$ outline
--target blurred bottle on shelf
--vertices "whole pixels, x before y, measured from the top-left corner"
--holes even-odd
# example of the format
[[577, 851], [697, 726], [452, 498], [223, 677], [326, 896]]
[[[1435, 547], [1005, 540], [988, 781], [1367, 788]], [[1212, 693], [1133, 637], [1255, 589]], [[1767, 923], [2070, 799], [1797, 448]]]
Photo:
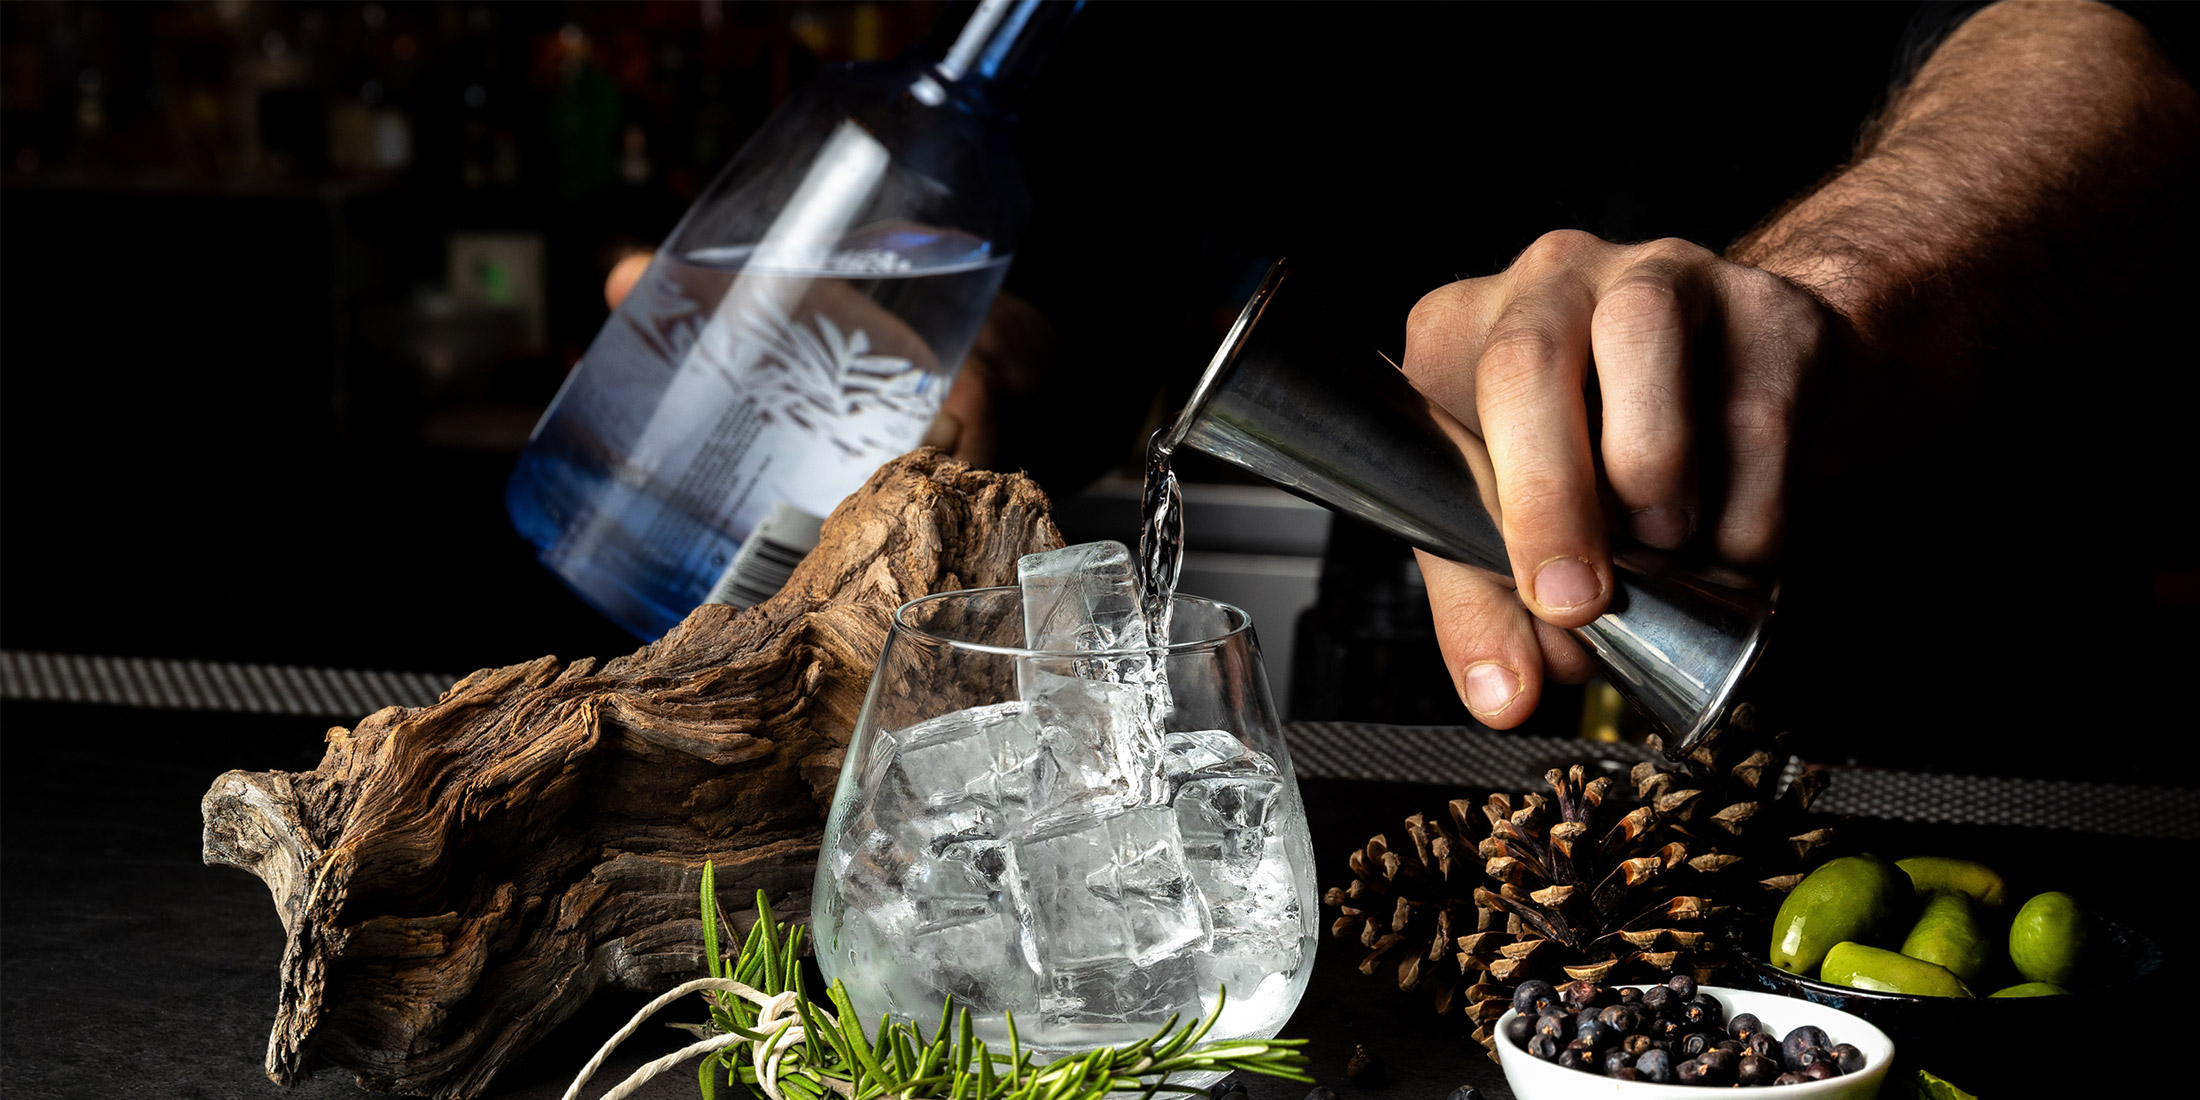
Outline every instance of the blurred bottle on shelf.
[[632, 293], [607, 322], [538, 425], [507, 486], [506, 506], [518, 531], [538, 548], [540, 559], [589, 604], [642, 638], [656, 638], [705, 601], [749, 606], [771, 596], [816, 541], [822, 517], [882, 464], [920, 441], [974, 339], [1011, 259], [1030, 204], [1008, 139], [1014, 97], [1079, 5], [1028, 0], [989, 0], [949, 11], [951, 40], [942, 35], [897, 62], [822, 69], [774, 114], [688, 210]]

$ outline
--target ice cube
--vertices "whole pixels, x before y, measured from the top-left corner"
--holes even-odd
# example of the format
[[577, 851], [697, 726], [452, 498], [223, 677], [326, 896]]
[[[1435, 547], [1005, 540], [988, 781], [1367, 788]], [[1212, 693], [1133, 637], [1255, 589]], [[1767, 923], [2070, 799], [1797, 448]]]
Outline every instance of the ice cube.
[[1072, 803], [1157, 804], [1167, 799], [1160, 769], [1160, 731], [1170, 709], [1161, 658], [1151, 650], [1131, 556], [1124, 544], [1105, 540], [1027, 555], [1019, 560], [1027, 648], [1044, 653], [1094, 655], [1090, 657], [1032, 657], [1019, 663], [1019, 689], [1041, 731], [1052, 762], [1040, 785], [1041, 805], [1058, 807]]
[[868, 1020], [886, 1012], [929, 1029], [937, 1023], [943, 998], [953, 996], [956, 1005], [972, 1010], [980, 1036], [990, 1042], [1006, 1042], [1000, 1019], [1005, 1012], [1017, 1012], [1020, 1019], [1042, 1000], [1037, 977], [1018, 948], [1018, 928], [1012, 916], [1004, 912], [919, 930], [879, 925], [862, 912], [850, 911], [836, 930], [836, 940], [818, 945], [843, 959], [838, 972], [859, 1012]]
[[1143, 649], [1149, 642], [1130, 550], [1118, 541], [1100, 541], [1024, 555], [1018, 561], [1018, 580], [1022, 590], [1026, 648], [1044, 652], [1093, 652]]
[[1024, 811], [1039, 741], [1022, 703], [1013, 701], [937, 716], [879, 737], [886, 758], [864, 757], [845, 835], [854, 839], [836, 848], [831, 866], [849, 913], [844, 923], [847, 950], [863, 960], [859, 1003], [868, 1011], [884, 1011], [935, 1022], [943, 995], [984, 1014], [1033, 1005], [1038, 998], [1038, 975], [1029, 962], [1014, 902], [1013, 852], [1003, 837]]
[[913, 859], [903, 877], [903, 890], [915, 915], [915, 932], [920, 934], [953, 925], [982, 920], [1011, 910], [1010, 892], [1005, 881], [1013, 877], [1011, 852], [1000, 840], [974, 832], [936, 836], [925, 852]]
[[1229, 775], [1274, 776], [1277, 770], [1272, 758], [1249, 747], [1229, 732], [1221, 730], [1171, 731], [1161, 736], [1162, 771], [1173, 800], [1183, 785], [1203, 777]]
[[853, 819], [871, 836], [865, 846], [880, 852], [873, 863], [884, 869], [889, 851], [892, 859], [892, 881], [897, 884], [911, 862], [934, 850], [945, 838], [996, 839], [1005, 833], [1001, 812], [958, 789], [940, 798], [927, 798], [896, 770], [891, 770], [869, 797], [861, 800], [852, 808]]
[[891, 735], [898, 746], [888, 780], [899, 785], [903, 796], [927, 805], [942, 806], [968, 799], [992, 810], [1028, 804], [1034, 758], [1039, 750], [1038, 730], [1021, 701], [1010, 701], [945, 714], [907, 727]]
[[1246, 756], [1249, 752], [1235, 736], [1223, 730], [1171, 731], [1163, 736], [1163, 749], [1167, 771], [1173, 776], [1187, 776], [1201, 769], [1216, 766]]
[[929, 1028], [937, 1021], [942, 996], [948, 996], [980, 1017], [994, 1017], [1008, 1011], [1026, 1009], [1039, 997], [1038, 980], [1018, 946], [1019, 925], [1008, 911], [995, 911], [960, 921], [923, 928], [907, 937], [884, 963], [893, 1002], [892, 1010]]
[[1232, 994], [1230, 1014], [1240, 1012], [1240, 1000], [1269, 984], [1273, 975], [1295, 973], [1310, 956], [1311, 929], [1289, 858], [1289, 847], [1299, 841], [1285, 833], [1293, 819], [1283, 806], [1288, 794], [1280, 778], [1254, 773], [1208, 774], [1181, 787], [1174, 803], [1187, 867], [1207, 906], [1211, 927], [1210, 950], [1202, 961], [1202, 989], [1209, 997], [1217, 984], [1227, 986]]
[[916, 915], [902, 888], [912, 857], [903, 837], [874, 814], [869, 804], [852, 807], [849, 819], [824, 857], [837, 883], [837, 905], [844, 916], [832, 925], [834, 941], [825, 947], [847, 960], [850, 996], [871, 1011], [886, 1011], [892, 1003], [882, 964], [894, 958], [915, 927]]
[[1042, 760], [1033, 773], [1033, 806], [1043, 810], [1058, 810], [1072, 806], [1151, 805], [1166, 802], [1166, 787], [1162, 780], [1158, 730], [1151, 720], [1145, 685], [1061, 676], [1037, 670], [1026, 678], [1035, 690], [1031, 709], [1038, 727]]
[[1270, 835], [1262, 840], [1262, 853], [1255, 861], [1188, 861], [1209, 905], [1213, 929], [1209, 950], [1200, 957], [1199, 984], [1209, 1010], [1218, 988], [1229, 992], [1223, 1018], [1235, 1034], [1272, 1034], [1288, 1015], [1314, 956], [1314, 931], [1284, 851], [1289, 839]]
[[1281, 780], [1260, 774], [1210, 775], [1185, 783], [1177, 792], [1173, 804], [1186, 859], [1197, 877], [1240, 879], [1263, 859], [1271, 817], [1284, 793]]
[[1075, 1046], [1107, 1045], [1145, 1038], [1173, 1013], [1183, 1022], [1202, 1015], [1202, 997], [1198, 966], [1193, 955], [1185, 953], [1137, 964], [1121, 959], [1053, 970], [1041, 989], [1040, 1012], [1044, 1028]]
[[1202, 897], [1207, 901], [1212, 926], [1211, 947], [1217, 957], [1250, 955], [1296, 958], [1301, 939], [1311, 933], [1288, 861], [1281, 855], [1279, 840], [1263, 858], [1229, 875], [1212, 878], [1201, 876]]
[[906, 959], [889, 964], [907, 983], [903, 996], [921, 996], [914, 1006], [937, 1006], [939, 996], [949, 995], [979, 1014], [993, 1014], [1029, 1005], [1037, 992], [1037, 976], [1022, 942], [1023, 932], [1014, 912], [1014, 855], [1008, 845], [996, 839], [971, 835], [943, 835], [913, 861], [903, 878], [904, 892], [915, 921], [905, 942]]
[[1071, 814], [1037, 824], [1014, 842], [1014, 858], [1021, 875], [1019, 913], [1029, 930], [1034, 961], [1044, 960], [1048, 967], [1071, 970], [1121, 960], [1141, 964], [1206, 944], [1210, 932], [1205, 905], [1181, 857], [1175, 812], [1166, 807], [1139, 807], [1097, 815]]
[[893, 829], [891, 820], [880, 820], [869, 806], [857, 806], [829, 857], [835, 875], [843, 884], [842, 892], [851, 910], [876, 911], [882, 921], [907, 926], [906, 907], [901, 894], [901, 881], [912, 857], [902, 837]]

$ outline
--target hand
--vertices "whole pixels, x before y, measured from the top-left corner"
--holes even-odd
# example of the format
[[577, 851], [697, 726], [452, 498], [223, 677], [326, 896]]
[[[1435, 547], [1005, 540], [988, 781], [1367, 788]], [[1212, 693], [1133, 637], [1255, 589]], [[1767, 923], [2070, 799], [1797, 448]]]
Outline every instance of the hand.
[[1802, 392], [1847, 336], [1847, 322], [1794, 283], [1675, 239], [1620, 246], [1580, 232], [1560, 231], [1541, 237], [1504, 273], [1450, 284], [1423, 297], [1409, 316], [1404, 369], [1417, 388], [1483, 437], [1491, 455], [1500, 523], [1516, 580], [1420, 554], [1444, 657], [1468, 709], [1491, 728], [1512, 728], [1526, 719], [1539, 701], [1542, 677], [1580, 683], [1596, 671], [1567, 630], [1601, 616], [1613, 595], [1611, 519], [1631, 538], [1665, 550], [1697, 542], [1725, 563], [1747, 568], [1767, 567], [1779, 551]]
[[[921, 442], [940, 449], [973, 466], [988, 467], [996, 458], [997, 434], [994, 423], [994, 392], [1006, 375], [1037, 350], [1024, 334], [1044, 330], [1044, 323], [1029, 306], [1005, 293], [998, 296], [975, 342]], [[606, 276], [605, 300], [614, 311], [642, 278], [654, 254], [636, 251], [621, 258]], [[895, 349], [919, 361], [929, 362], [929, 348]], [[880, 320], [900, 329], [899, 320], [884, 315]], [[869, 303], [842, 303], [843, 308], [859, 308]]]

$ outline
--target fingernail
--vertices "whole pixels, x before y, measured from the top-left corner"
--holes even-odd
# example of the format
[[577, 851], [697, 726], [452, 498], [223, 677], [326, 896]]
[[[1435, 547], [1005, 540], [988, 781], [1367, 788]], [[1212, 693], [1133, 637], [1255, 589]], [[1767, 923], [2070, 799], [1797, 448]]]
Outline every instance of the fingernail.
[[1536, 599], [1546, 609], [1560, 611], [1572, 608], [1595, 598], [1601, 593], [1602, 585], [1597, 575], [1587, 562], [1579, 558], [1560, 556], [1547, 561], [1538, 568], [1534, 582]]
[[1485, 661], [1469, 667], [1465, 675], [1465, 702], [1472, 711], [1486, 717], [1493, 717], [1506, 710], [1521, 691], [1521, 681], [1514, 671], [1501, 664]]
[[1636, 539], [1651, 546], [1667, 549], [1677, 547], [1692, 534], [1693, 518], [1684, 508], [1651, 507], [1633, 511], [1629, 517], [1630, 531]]

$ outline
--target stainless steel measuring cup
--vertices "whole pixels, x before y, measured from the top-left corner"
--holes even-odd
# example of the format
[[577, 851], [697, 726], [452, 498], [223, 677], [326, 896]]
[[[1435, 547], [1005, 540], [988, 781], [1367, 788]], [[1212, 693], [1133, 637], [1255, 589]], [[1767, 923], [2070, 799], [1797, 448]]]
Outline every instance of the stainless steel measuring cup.
[[[1417, 390], [1373, 349], [1353, 350], [1314, 323], [1323, 314], [1315, 303], [1291, 299], [1287, 265], [1279, 260], [1243, 310], [1164, 439], [1163, 447], [1189, 446], [1438, 556], [1512, 576], [1500, 528], [1491, 463], [1483, 440]], [[1615, 591], [1607, 613], [1573, 633], [1616, 689], [1631, 700], [1661, 735], [1667, 757], [1680, 758], [1717, 726], [1760, 656], [1776, 601], [1776, 588], [1726, 570], [1680, 569], [1667, 554], [1645, 547], [1615, 547]]]

